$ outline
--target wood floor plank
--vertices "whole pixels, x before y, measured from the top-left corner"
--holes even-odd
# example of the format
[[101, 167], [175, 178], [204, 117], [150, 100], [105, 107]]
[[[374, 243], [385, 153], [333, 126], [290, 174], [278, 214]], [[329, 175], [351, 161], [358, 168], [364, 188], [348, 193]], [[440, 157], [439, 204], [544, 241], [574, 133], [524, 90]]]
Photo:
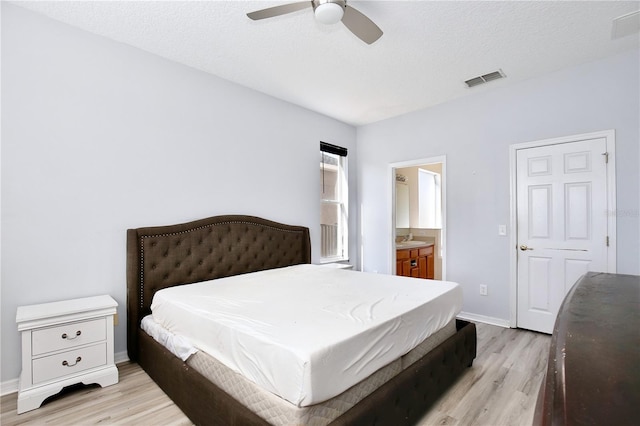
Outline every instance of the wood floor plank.
[[421, 419], [420, 426], [441, 425], [518, 426], [531, 425], [539, 387], [544, 375], [550, 341], [549, 335], [516, 329], [509, 329], [477, 323], [478, 345], [478, 355], [471, 368], [445, 393], [428, 413]]
[[[508, 426], [531, 425], [538, 390], [544, 375], [550, 340], [550, 336], [522, 330], [509, 329], [478, 323], [478, 355], [471, 368], [437, 401], [429, 412], [419, 422], [420, 426], [442, 425], [451, 426]], [[0, 403], [0, 422], [3, 426], [62, 425], [151, 425], [184, 426], [193, 424], [188, 419], [136, 363], [125, 362], [118, 365], [120, 380], [118, 384], [104, 388], [98, 386], [82, 387], [64, 391], [63, 395], [53, 397], [40, 408], [20, 415], [16, 413], [17, 393], [2, 396]]]

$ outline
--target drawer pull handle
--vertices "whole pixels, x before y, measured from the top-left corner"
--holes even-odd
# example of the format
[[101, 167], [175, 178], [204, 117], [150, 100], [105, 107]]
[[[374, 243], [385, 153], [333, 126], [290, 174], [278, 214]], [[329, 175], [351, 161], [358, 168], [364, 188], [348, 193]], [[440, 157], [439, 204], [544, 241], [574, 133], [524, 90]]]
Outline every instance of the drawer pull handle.
[[73, 340], [77, 338], [77, 337], [81, 335], [81, 331], [79, 329], [75, 334], [75, 336], [74, 337], [70, 337], [66, 334], [68, 333], [63, 333], [61, 337], [63, 338], [61, 339]]
[[64, 360], [62, 363], [63, 366], [72, 367], [74, 366], [81, 361], [81, 357], [79, 355], [76, 359], [74, 364], [69, 364], [68, 361]]

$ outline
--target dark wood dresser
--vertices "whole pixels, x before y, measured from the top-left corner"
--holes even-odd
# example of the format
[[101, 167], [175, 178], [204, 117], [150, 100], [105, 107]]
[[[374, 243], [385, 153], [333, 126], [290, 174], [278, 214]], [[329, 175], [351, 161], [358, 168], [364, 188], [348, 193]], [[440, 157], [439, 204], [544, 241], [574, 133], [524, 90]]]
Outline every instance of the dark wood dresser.
[[640, 277], [630, 275], [595, 273], [590, 272], [583, 276], [568, 293], [560, 309], [555, 325], [551, 343], [546, 375], [541, 386], [534, 418], [534, 425], [637, 425], [640, 420]]

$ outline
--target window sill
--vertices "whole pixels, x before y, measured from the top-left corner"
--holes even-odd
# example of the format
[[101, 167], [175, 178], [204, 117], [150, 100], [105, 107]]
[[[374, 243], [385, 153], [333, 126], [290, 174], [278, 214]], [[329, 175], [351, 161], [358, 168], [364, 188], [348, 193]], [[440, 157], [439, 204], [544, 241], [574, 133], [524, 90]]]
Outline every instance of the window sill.
[[330, 262], [326, 262], [322, 263], [322, 261], [319, 265], [321, 266], [338, 269], [353, 269], [353, 265], [352, 265], [348, 263]]

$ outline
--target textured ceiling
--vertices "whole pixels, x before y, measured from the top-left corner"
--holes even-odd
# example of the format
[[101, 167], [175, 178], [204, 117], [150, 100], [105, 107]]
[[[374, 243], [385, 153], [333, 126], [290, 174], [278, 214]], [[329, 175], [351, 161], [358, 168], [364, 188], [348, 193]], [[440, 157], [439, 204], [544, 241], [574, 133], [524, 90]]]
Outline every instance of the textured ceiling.
[[[640, 9], [640, 2], [606, 1], [547, 2], [503, 1], [488, 2], [430, 1], [353, 1], [348, 3], [372, 19], [384, 32], [383, 38], [369, 46], [355, 37], [341, 24], [326, 26], [315, 22], [311, 9], [260, 21], [250, 21], [245, 13], [287, 2], [261, 1], [117, 1], [12, 2], [90, 32], [111, 38], [354, 125], [370, 123], [431, 106], [467, 95], [505, 86], [546, 73], [639, 47], [638, 33], [612, 41], [612, 19]], [[469, 90], [463, 81], [501, 68], [508, 77]]]

